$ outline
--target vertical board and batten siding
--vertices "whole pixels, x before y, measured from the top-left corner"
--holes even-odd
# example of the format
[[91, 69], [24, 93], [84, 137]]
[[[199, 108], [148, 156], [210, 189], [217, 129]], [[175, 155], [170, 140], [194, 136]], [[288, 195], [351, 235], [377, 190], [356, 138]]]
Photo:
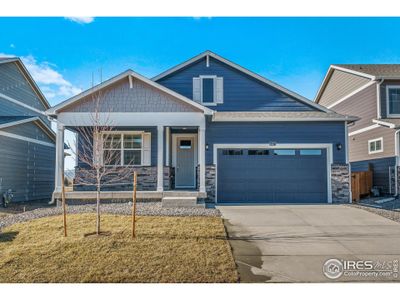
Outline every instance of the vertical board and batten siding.
[[200, 112], [201, 110], [149, 85], [137, 79], [133, 79], [132, 88], [130, 88], [128, 78], [124, 78], [103, 89], [100, 93], [93, 96], [88, 96], [75, 103], [60, 110], [63, 112], [94, 112], [96, 108], [96, 100], [99, 99], [99, 106], [98, 108], [100, 112]]
[[386, 80], [381, 83], [380, 88], [381, 107], [381, 118], [387, 118], [387, 98], [386, 87], [389, 85], [400, 85], [400, 80]]
[[[383, 127], [379, 127], [365, 132], [354, 135], [349, 137], [349, 160], [350, 162], [389, 157], [395, 156], [395, 130]], [[372, 154], [368, 154], [368, 140], [376, 139], [382, 137], [383, 139], [383, 152]]]
[[55, 147], [51, 147], [7, 137], [0, 135], [0, 191], [3, 193], [9, 189], [13, 191], [14, 196], [13, 201], [50, 200], [54, 187], [54, 179], [55, 151]]
[[374, 124], [372, 120], [377, 118], [377, 94], [376, 85], [374, 84], [359, 92], [331, 108], [337, 113], [359, 117], [360, 119], [348, 128], [349, 133]]
[[[5, 95], [39, 110], [44, 111], [47, 109], [46, 107], [33, 89], [30, 84], [21, 72], [16, 63], [5, 63], [0, 65], [0, 93]], [[13, 103], [1, 97], [0, 94], [0, 115], [35, 116], [39, 116], [48, 124], [50, 124], [46, 117], [36, 112]]]
[[[113, 130], [122, 131], [141, 131], [150, 132], [151, 134], [151, 166], [156, 166], [157, 164], [157, 128], [155, 127], [118, 127], [113, 129]], [[79, 138], [79, 132], [78, 134], [78, 152], [83, 150], [84, 144], [83, 144], [85, 140], [83, 138]], [[80, 161], [78, 156], [78, 167], [83, 168], [87, 167], [87, 165], [81, 161]]]
[[[333, 163], [346, 163], [345, 144], [345, 122], [249, 122], [212, 122], [208, 121], [206, 125], [206, 144], [210, 145], [206, 153], [206, 164], [213, 164], [213, 144], [241, 144], [258, 143], [267, 144], [271, 142], [288, 144], [293, 143], [331, 143], [333, 146]], [[338, 143], [342, 144], [342, 149], [338, 150], [336, 146]]]
[[325, 89], [322, 94], [318, 103], [326, 107], [332, 104], [364, 85], [370, 81], [370, 79], [352, 74], [338, 70], [334, 70]]
[[211, 57], [209, 59], [209, 67], [206, 66], [206, 58], [203, 58], [157, 81], [160, 84], [185, 96], [190, 99], [193, 99], [193, 78], [203, 75], [215, 75], [223, 78], [223, 103], [210, 108], [219, 111], [311, 111], [316, 109], [293, 98], [274, 88]]
[[396, 157], [388, 157], [384, 158], [367, 160], [351, 162], [351, 168], [353, 172], [362, 171], [367, 171], [370, 164], [373, 171], [373, 185], [381, 187], [383, 192], [386, 193], [390, 193], [390, 183], [389, 168], [396, 165]]

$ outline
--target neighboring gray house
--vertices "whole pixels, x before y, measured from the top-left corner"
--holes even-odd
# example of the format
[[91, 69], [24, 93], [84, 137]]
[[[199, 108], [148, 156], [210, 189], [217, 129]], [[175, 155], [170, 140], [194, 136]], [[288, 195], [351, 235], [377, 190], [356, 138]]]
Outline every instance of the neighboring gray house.
[[375, 186], [381, 187], [384, 193], [393, 194], [398, 194], [398, 183], [399, 153], [400, 105], [400, 65], [396, 64], [340, 64], [338, 65], [331, 65], [321, 86], [316, 96], [315, 102], [339, 113], [356, 115], [361, 119], [348, 129], [349, 141], [349, 155], [352, 171], [361, 171], [366, 170], [371, 166], [374, 172], [373, 181]]
[[50, 200], [54, 188], [55, 134], [50, 127], [50, 122], [44, 112], [51, 107], [19, 58], [0, 57], [0, 197], [11, 188], [14, 195], [13, 201]]
[[[188, 198], [190, 196], [218, 203], [346, 203], [350, 202], [349, 171], [347, 160], [347, 123], [354, 122], [357, 118], [340, 115], [293, 92], [210, 51], [206, 51], [150, 79], [128, 70], [46, 111], [48, 115], [58, 120], [56, 151], [57, 163], [55, 198], [59, 198], [63, 166], [62, 154], [65, 129], [73, 131], [80, 127], [92, 125], [91, 119], [95, 108], [93, 96], [101, 91], [102, 96], [100, 117], [111, 121], [115, 130], [105, 136], [113, 135], [115, 143], [111, 143], [99, 135], [93, 142], [86, 141], [78, 136], [78, 152], [83, 143], [100, 143], [105, 151], [111, 151], [116, 155], [115, 165], [139, 171], [139, 198], [164, 199], [169, 196]], [[126, 185], [107, 189], [103, 194], [103, 198], [132, 198], [132, 186]], [[94, 187], [75, 186], [73, 192], [68, 192], [66, 197], [78, 199], [95, 197]], [[77, 160], [76, 175], [88, 166]], [[133, 159], [135, 165], [126, 165]]]

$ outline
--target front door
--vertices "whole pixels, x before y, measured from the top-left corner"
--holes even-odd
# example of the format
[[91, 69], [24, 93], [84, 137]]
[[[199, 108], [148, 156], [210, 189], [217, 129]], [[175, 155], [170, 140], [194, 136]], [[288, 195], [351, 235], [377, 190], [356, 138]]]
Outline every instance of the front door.
[[176, 157], [175, 168], [175, 188], [194, 188], [195, 186], [196, 170], [195, 166], [196, 156], [196, 141], [195, 136], [177, 136], [175, 144]]

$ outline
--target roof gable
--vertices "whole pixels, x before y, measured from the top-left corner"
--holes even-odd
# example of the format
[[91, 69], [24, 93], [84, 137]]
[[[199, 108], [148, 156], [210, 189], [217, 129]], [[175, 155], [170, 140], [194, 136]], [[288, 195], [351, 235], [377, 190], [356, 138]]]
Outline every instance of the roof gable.
[[45, 112], [50, 115], [55, 115], [60, 112], [72, 112], [93, 111], [93, 106], [94, 98], [100, 97], [100, 110], [107, 112], [125, 112], [127, 111], [144, 112], [176, 111], [180, 112], [197, 111], [211, 114], [211, 110], [189, 99], [150, 80], [131, 70], [128, 70], [82, 93], [63, 102]]
[[[303, 97], [298, 94], [283, 87], [274, 82], [267, 79], [245, 68], [222, 57], [210, 51], [206, 51], [160, 74], [151, 79], [167, 86], [166, 81], [170, 78], [180, 72], [185, 72], [185, 69], [191, 68], [191, 67], [202, 60], [208, 66], [212, 61], [216, 61], [217, 63], [222, 64], [238, 73], [240, 73], [244, 76], [275, 91], [276, 94], [280, 94], [281, 101], [290, 101], [300, 103], [312, 109], [323, 111], [328, 111], [327, 109]], [[264, 97], [263, 101], [265, 102], [272, 99]], [[249, 93], [249, 96], [255, 95], [257, 93]], [[224, 79], [224, 85], [227, 83]]]
[[[13, 97], [19, 101], [24, 102], [25, 99], [29, 99], [32, 103], [25, 103], [39, 109], [43, 110], [47, 109], [51, 107], [47, 100], [34, 80], [19, 57], [0, 57], [0, 66], [7, 66], [7, 69], [4, 74], [0, 74], [5, 90], [3, 90], [9, 94], [14, 90], [19, 89], [21, 93], [21, 83], [26, 82], [27, 86], [23, 92], [22, 90], [23, 99], [18, 99], [22, 97]], [[35, 101], [41, 102], [41, 107], [35, 106]], [[0, 93], [1, 91], [1, 87], [0, 85]], [[8, 96], [14, 96], [13, 94]]]

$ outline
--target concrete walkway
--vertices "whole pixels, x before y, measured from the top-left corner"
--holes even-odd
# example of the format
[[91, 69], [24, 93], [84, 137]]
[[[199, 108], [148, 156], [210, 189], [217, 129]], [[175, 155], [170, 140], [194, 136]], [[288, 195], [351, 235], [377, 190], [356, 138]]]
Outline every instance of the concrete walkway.
[[375, 278], [371, 273], [367, 274], [363, 271], [354, 275], [343, 275], [333, 280], [326, 277], [323, 272], [323, 265], [329, 259], [335, 258], [341, 261], [373, 260], [374, 268], [381, 269], [392, 269], [394, 260], [400, 261], [400, 224], [372, 213], [360, 209], [347, 206], [331, 205], [266, 205], [264, 206], [217, 206], [223, 216], [242, 282], [321, 282], [344, 281], [397, 281], [400, 279], [379, 273]]

